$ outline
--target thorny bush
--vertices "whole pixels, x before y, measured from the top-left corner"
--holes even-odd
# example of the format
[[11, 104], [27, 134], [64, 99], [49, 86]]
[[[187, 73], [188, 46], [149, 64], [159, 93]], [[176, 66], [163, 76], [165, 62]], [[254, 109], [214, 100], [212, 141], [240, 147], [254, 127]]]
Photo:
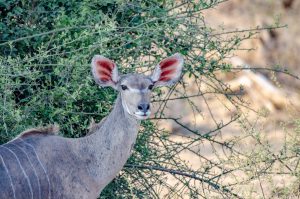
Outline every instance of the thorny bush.
[[[100, 198], [180, 198], [185, 196], [191, 198], [213, 198], [244, 198], [250, 193], [242, 187], [271, 173], [278, 162], [281, 170], [292, 178], [299, 177], [299, 136], [287, 135], [289, 145], [281, 150], [278, 154], [274, 154], [258, 132], [249, 127], [240, 111], [240, 106], [244, 104], [240, 97], [231, 93], [229, 88], [216, 77], [215, 71], [230, 71], [231, 66], [224, 62], [225, 58], [233, 55], [243, 41], [255, 35], [261, 28], [235, 31], [215, 30], [207, 26], [202, 11], [215, 8], [223, 0], [176, 1], [166, 0], [112, 1], [84, 0], [35, 1], [17, 0], [0, 1], [0, 107], [0, 142], [5, 143], [24, 130], [33, 127], [56, 123], [60, 125], [62, 135], [69, 137], [80, 137], [85, 135], [92, 117], [98, 122], [108, 114], [116, 97], [112, 89], [99, 89], [92, 80], [89, 63], [94, 54], [102, 54], [117, 62], [123, 73], [135, 71], [147, 73], [162, 59], [169, 55], [178, 52], [185, 56], [184, 76], [181, 82], [166, 90], [156, 90], [153, 100], [158, 106], [156, 115], [150, 120], [143, 122], [132, 156], [121, 173], [102, 193]], [[207, 98], [207, 94], [220, 97], [232, 106], [227, 110], [235, 113], [229, 121], [216, 121], [216, 127], [205, 132], [185, 125], [182, 118], [165, 116], [163, 110], [167, 108], [169, 102], [186, 101], [196, 114], [202, 114], [194, 100]], [[186, 129], [191, 134], [184, 136], [183, 140], [177, 142], [171, 139], [170, 133], [158, 128], [156, 121], [169, 120]], [[229, 139], [222, 139], [221, 129], [235, 121], [239, 121], [245, 132]], [[186, 151], [191, 152], [199, 158], [197, 168], [191, 166], [181, 154]], [[194, 146], [200, 147], [208, 142], [214, 150], [215, 158], [209, 158], [200, 150], [196, 150]], [[246, 150], [238, 149], [245, 138], [256, 140], [257, 147]]]

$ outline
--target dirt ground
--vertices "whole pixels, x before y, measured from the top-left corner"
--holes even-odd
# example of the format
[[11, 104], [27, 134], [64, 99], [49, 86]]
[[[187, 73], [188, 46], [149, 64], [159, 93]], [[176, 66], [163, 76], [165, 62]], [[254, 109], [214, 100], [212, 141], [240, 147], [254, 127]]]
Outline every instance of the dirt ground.
[[[300, 74], [300, 69], [299, 65], [300, 61], [298, 54], [300, 50], [300, 26], [299, 28], [300, 20], [300, 1], [294, 0], [292, 6], [286, 9], [283, 5], [284, 0], [268, 0], [264, 1], [258, 0], [230, 0], [209, 11], [204, 13], [207, 23], [214, 28], [223, 27], [227, 30], [246, 29], [258, 27], [266, 27], [274, 25], [277, 23], [287, 27], [274, 30], [266, 31], [262, 31], [256, 38], [246, 42], [242, 42], [244, 47], [253, 48], [253, 51], [243, 51], [237, 52], [237, 56], [243, 59], [250, 65], [258, 67], [270, 67], [279, 66], [293, 72], [295, 74]], [[294, 79], [282, 74], [278, 74], [278, 79], [282, 86], [286, 86], [285, 89], [295, 87], [299, 89], [299, 83], [295, 83]]]

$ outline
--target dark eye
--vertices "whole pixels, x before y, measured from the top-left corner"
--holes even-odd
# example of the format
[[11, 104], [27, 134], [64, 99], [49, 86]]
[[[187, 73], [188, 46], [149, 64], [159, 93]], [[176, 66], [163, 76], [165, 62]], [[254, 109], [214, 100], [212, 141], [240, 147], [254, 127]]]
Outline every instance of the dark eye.
[[151, 90], [152, 90], [154, 85], [152, 84], [153, 85], [149, 85], [148, 89]]
[[121, 85], [122, 90], [127, 90], [129, 88], [125, 85]]

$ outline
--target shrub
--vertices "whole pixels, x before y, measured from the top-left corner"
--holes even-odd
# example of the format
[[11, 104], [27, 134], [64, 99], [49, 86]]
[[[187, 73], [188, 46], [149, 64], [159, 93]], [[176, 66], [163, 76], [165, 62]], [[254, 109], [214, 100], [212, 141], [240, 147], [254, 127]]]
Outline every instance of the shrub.
[[[239, 114], [226, 124], [222, 124], [217, 128], [205, 133], [186, 128], [195, 135], [186, 143], [174, 143], [167, 132], [158, 129], [154, 121], [160, 119], [167, 119], [162, 112], [171, 95], [188, 101], [195, 110], [200, 111], [193, 104], [192, 97], [185, 92], [188, 81], [192, 81], [195, 86], [201, 84], [201, 78], [205, 77], [206, 84], [211, 86], [209, 92], [225, 94], [230, 89], [215, 77], [214, 72], [230, 70], [230, 65], [223, 62], [224, 58], [231, 56], [243, 40], [251, 38], [257, 31], [240, 31], [227, 33], [223, 30], [215, 30], [206, 26], [202, 11], [218, 5], [223, 0], [178, 1], [164, 0], [114, 1], [78, 0], [38, 1], [30, 3], [20, 0], [11, 0], [0, 3], [1, 16], [0, 29], [0, 75], [1, 110], [0, 143], [6, 142], [27, 128], [54, 123], [60, 124], [62, 136], [79, 137], [86, 135], [91, 118], [99, 121], [108, 114], [116, 97], [112, 89], [98, 89], [91, 76], [90, 69], [90, 62], [93, 55], [101, 54], [115, 60], [123, 74], [137, 70], [146, 73], [154, 67], [157, 61], [171, 54], [178, 52], [185, 56], [185, 68], [183, 81], [166, 91], [157, 90], [153, 100], [161, 103], [161, 108], [153, 120], [143, 122], [132, 156], [123, 171], [102, 193], [100, 198], [157, 198], [161, 196], [161, 189], [168, 198], [188, 196], [194, 198], [211, 196], [240, 197], [238, 192], [233, 185], [222, 185], [222, 178], [232, 171], [241, 170], [234, 164], [228, 166], [230, 159], [239, 157], [234, 144], [238, 140], [224, 141], [216, 138], [219, 129], [238, 119]], [[223, 147], [230, 155], [217, 161], [211, 161], [197, 152], [203, 166], [198, 170], [193, 170], [178, 154], [184, 150], [191, 150], [190, 146], [205, 141]], [[237, 104], [242, 102], [238, 96], [224, 95], [227, 100]], [[166, 176], [173, 175], [177, 183], [172, 185], [166, 182]], [[179, 118], [168, 118], [181, 125], [185, 126]], [[201, 97], [206, 94], [200, 91], [194, 94]]]

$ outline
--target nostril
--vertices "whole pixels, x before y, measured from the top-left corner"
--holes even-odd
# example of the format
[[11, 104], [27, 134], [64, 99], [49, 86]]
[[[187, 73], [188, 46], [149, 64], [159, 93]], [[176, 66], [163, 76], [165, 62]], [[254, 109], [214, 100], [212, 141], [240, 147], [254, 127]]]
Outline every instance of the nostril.
[[150, 104], [142, 104], [138, 105], [137, 109], [138, 107], [138, 110], [145, 112], [147, 112], [150, 108]]

